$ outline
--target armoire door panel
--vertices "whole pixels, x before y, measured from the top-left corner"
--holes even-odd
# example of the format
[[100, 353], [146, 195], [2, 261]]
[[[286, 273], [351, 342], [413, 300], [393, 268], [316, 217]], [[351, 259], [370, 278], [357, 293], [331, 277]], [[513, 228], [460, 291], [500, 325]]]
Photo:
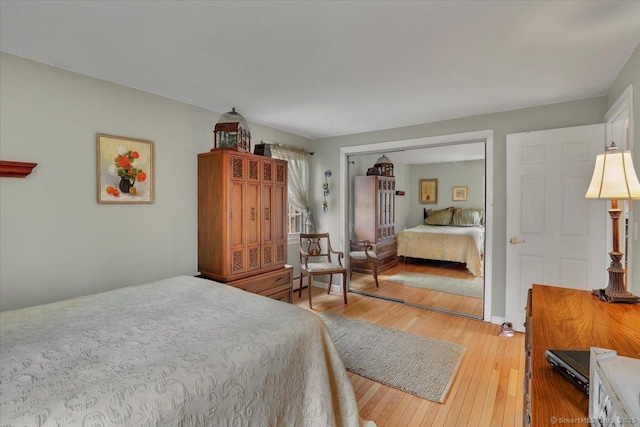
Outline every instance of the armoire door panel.
[[246, 271], [246, 249], [232, 249], [232, 273], [237, 274], [242, 273]]
[[258, 245], [260, 242], [260, 209], [261, 187], [259, 183], [253, 182], [248, 182], [247, 187], [246, 218], [247, 245]]
[[232, 181], [230, 185], [230, 204], [231, 208], [229, 216], [230, 228], [230, 239], [231, 247], [235, 248], [246, 246], [245, 215], [244, 209], [245, 205], [245, 195], [246, 183], [239, 181]]
[[[273, 208], [274, 212], [275, 218], [287, 217], [286, 208], [287, 210], [287, 198], [288, 200], [287, 188], [281, 185], [276, 185], [274, 189], [275, 193], [275, 199]], [[286, 223], [281, 221], [274, 221], [274, 240], [287, 240], [287, 230], [285, 226]]]
[[262, 247], [262, 267], [266, 267], [271, 266], [275, 264], [275, 252], [274, 250], [275, 248], [273, 244], [263, 244]]
[[274, 217], [273, 206], [274, 189], [273, 185], [264, 185], [263, 183], [261, 190], [261, 208], [262, 220], [261, 225], [262, 243], [265, 244], [265, 243], [269, 244], [273, 242]]
[[287, 246], [288, 244], [286, 240], [285, 241], [281, 241], [276, 243], [275, 248], [276, 263], [280, 264], [281, 263], [286, 263], [287, 259]]
[[230, 160], [231, 166], [230, 180], [239, 180], [246, 181], [246, 171], [247, 173], [246, 158], [239, 156], [231, 156]]
[[248, 246], [248, 263], [247, 270], [249, 271], [256, 270], [261, 268], [261, 248], [258, 244], [257, 246]]
[[262, 164], [262, 181], [265, 183], [273, 183], [274, 181], [273, 169], [274, 163], [273, 161], [264, 160]]
[[260, 180], [260, 169], [261, 163], [259, 159], [249, 159], [248, 162], [248, 167], [247, 180], [250, 181], [254, 181], [259, 182]]
[[286, 165], [282, 164], [276, 164], [276, 174], [275, 178], [276, 184], [285, 185], [286, 187], [288, 177], [287, 173], [287, 169]]

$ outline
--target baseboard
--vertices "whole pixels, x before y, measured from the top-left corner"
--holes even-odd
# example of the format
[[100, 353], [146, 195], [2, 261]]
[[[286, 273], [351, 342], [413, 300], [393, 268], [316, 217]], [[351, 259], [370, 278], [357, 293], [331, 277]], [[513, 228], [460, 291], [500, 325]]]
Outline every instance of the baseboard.
[[493, 324], [501, 325], [506, 322], [506, 318], [502, 317], [494, 316], [492, 316], [491, 321], [492, 325]]

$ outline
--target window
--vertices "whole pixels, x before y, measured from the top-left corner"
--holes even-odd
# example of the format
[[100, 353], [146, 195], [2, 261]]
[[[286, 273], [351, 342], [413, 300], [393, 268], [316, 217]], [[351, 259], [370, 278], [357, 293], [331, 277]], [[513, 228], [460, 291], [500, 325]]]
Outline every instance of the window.
[[292, 204], [288, 204], [288, 232], [289, 236], [301, 233], [303, 229], [303, 217], [302, 213], [295, 209], [295, 208]]

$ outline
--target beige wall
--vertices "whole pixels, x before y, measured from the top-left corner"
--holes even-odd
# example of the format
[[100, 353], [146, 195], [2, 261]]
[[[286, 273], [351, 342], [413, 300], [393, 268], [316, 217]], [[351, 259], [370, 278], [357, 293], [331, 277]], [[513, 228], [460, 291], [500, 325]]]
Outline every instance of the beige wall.
[[[634, 165], [636, 169], [636, 173], [640, 176], [640, 77], [640, 44], [638, 44], [631, 56], [609, 89], [606, 95], [606, 107], [605, 112], [617, 101], [620, 96], [629, 85], [633, 85], [634, 96], [633, 109], [633, 125], [634, 145], [633, 151]], [[633, 283], [629, 283], [629, 289], [637, 295], [640, 295], [640, 240], [633, 241], [634, 251], [631, 261], [633, 272]], [[633, 222], [637, 224], [640, 223], [640, 201], [635, 201], [633, 208]]]
[[[505, 311], [506, 267], [505, 263], [507, 238], [505, 225], [506, 217], [506, 134], [513, 133], [576, 126], [602, 122], [605, 110], [604, 96], [587, 99], [484, 115], [373, 132], [316, 140], [311, 145], [316, 154], [312, 157], [311, 172], [311, 203], [317, 213], [322, 199], [320, 180], [324, 170], [330, 168], [334, 171], [335, 182], [342, 182], [339, 169], [335, 166], [338, 162], [341, 147], [383, 142], [396, 141], [485, 130], [494, 130], [494, 186], [486, 191], [493, 191], [494, 203], [494, 228], [487, 231], [492, 233], [493, 241], [492, 316], [504, 316]], [[331, 239], [340, 242], [344, 238], [340, 223], [342, 208], [331, 210], [328, 214], [316, 214], [317, 230], [329, 232], [339, 238]], [[334, 207], [339, 205], [339, 193], [333, 192], [330, 202]]]
[[[213, 147], [212, 131], [219, 114], [158, 96], [6, 54], [0, 53], [0, 158], [4, 160], [29, 161], [39, 163], [27, 179], [0, 178], [0, 310], [22, 307], [111, 289], [181, 274], [191, 275], [197, 273], [197, 154]], [[96, 133], [104, 133], [150, 140], [155, 143], [156, 189], [154, 205], [98, 205], [96, 199]], [[267, 140], [305, 147], [310, 143], [304, 138], [252, 124], [253, 141]]]

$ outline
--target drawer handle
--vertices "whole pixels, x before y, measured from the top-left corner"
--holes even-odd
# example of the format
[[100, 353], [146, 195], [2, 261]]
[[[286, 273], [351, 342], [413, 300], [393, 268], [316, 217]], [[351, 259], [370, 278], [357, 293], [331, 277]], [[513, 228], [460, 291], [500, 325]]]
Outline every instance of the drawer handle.
[[251, 220], [254, 221], [256, 220], [256, 208], [251, 208]]
[[284, 280], [284, 278], [282, 277], [278, 278], [277, 277], [276, 282], [278, 282]]

